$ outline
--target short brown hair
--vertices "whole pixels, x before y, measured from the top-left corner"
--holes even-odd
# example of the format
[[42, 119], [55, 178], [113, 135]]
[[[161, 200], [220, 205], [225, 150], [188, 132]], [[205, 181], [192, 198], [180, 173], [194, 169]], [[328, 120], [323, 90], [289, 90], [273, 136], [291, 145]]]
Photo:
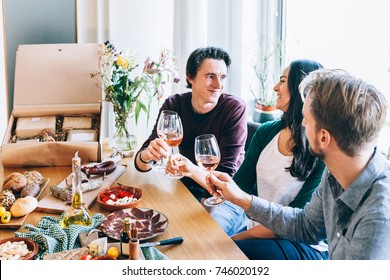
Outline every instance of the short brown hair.
[[325, 129], [329, 131], [334, 138], [341, 150], [350, 156], [353, 156], [368, 144], [376, 140], [383, 125], [386, 117], [386, 100], [382, 93], [373, 86], [361, 80], [354, 77], [342, 70], [328, 70], [322, 69], [311, 72], [302, 82], [300, 86], [300, 91], [305, 99], [308, 95], [312, 100], [310, 109], [316, 121], [317, 129]]

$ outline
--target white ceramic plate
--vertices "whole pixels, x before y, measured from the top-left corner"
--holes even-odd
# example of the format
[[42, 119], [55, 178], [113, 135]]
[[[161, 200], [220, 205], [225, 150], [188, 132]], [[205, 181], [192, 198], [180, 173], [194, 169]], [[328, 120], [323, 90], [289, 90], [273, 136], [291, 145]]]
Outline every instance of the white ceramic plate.
[[120, 234], [124, 227], [123, 218], [130, 217], [134, 221], [135, 219], [136, 226], [138, 229], [138, 240], [144, 240], [152, 238], [162, 234], [166, 230], [168, 226], [168, 221], [167, 217], [163, 214], [156, 210], [145, 208], [128, 208], [126, 209], [118, 210], [108, 215], [104, 221], [100, 224], [100, 230], [107, 236], [116, 240], [120, 240]]

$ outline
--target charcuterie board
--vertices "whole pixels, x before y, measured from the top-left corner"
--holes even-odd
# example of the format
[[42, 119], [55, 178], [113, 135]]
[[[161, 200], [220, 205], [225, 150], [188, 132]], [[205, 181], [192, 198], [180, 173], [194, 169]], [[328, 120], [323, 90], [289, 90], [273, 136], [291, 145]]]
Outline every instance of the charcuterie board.
[[[102, 180], [99, 187], [93, 190], [87, 192], [83, 192], [83, 201], [86, 207], [90, 208], [89, 207], [96, 201], [98, 193], [103, 189], [112, 185], [119, 177], [125, 170], [125, 166], [121, 165], [117, 165], [117, 167], [114, 172], [106, 176], [102, 179], [102, 176], [91, 176], [90, 180]], [[34, 211], [49, 213], [57, 214], [61, 214], [71, 206], [64, 201], [56, 197], [50, 192], [38, 202], [38, 206]], [[67, 180], [65, 179], [57, 186], [60, 188], [67, 188]]]
[[[12, 217], [9, 223], [3, 224], [4, 223], [0, 223], [0, 229], [17, 229], [21, 227], [26, 219], [28, 215], [29, 214], [26, 215], [21, 217], [15, 218], [17, 217]], [[40, 197], [42, 193], [48, 184], [48, 183], [50, 179], [46, 178], [44, 178], [44, 179], [40, 186], [40, 190], [36, 197], [39, 202], [40, 198]], [[17, 198], [19, 197], [18, 195]]]

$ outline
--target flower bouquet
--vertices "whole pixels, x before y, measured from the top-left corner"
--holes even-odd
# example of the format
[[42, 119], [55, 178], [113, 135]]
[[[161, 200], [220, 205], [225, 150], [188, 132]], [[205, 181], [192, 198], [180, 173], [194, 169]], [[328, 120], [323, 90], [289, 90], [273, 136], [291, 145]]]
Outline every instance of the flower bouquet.
[[101, 47], [101, 55], [99, 59], [99, 70], [90, 76], [97, 79], [97, 84], [103, 88], [105, 95], [104, 100], [112, 103], [115, 117], [115, 123], [116, 131], [112, 141], [109, 144], [123, 151], [134, 150], [137, 145], [135, 136], [129, 134], [127, 126], [129, 117], [135, 117], [135, 122], [137, 125], [141, 111], [147, 114], [147, 125], [148, 125], [150, 113], [150, 107], [153, 101], [162, 99], [171, 82], [179, 82], [176, 59], [173, 55], [173, 51], [168, 49], [163, 49], [160, 54], [158, 61], [154, 61], [150, 58], [146, 58], [143, 69], [140, 75], [132, 78], [131, 73], [139, 66], [137, 54], [128, 50], [118, 52], [110, 41], [106, 41]]

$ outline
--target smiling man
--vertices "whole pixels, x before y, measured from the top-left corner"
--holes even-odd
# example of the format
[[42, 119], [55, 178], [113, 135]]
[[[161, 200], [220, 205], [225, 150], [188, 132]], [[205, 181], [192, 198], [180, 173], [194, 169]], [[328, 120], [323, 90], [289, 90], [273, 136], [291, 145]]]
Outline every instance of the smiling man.
[[[160, 109], [159, 116], [162, 110], [169, 110], [177, 112], [182, 121], [184, 133], [182, 142], [179, 146], [180, 153], [195, 163], [194, 148], [195, 137], [204, 134], [215, 134], [221, 151], [221, 159], [217, 170], [228, 173], [232, 177], [244, 159], [244, 147], [247, 134], [247, 124], [245, 108], [245, 103], [240, 99], [223, 91], [231, 62], [229, 55], [222, 48], [208, 47], [194, 50], [188, 58], [186, 68], [186, 75], [187, 87], [193, 91], [169, 96]], [[135, 156], [135, 166], [139, 171], [144, 172], [151, 170], [154, 162], [160, 161], [161, 157], [168, 158], [170, 148], [163, 140], [158, 138], [156, 127], [157, 121], [151, 134]], [[208, 195], [203, 188], [189, 178], [182, 178], [183, 182], [196, 198], [200, 201], [202, 197]]]

